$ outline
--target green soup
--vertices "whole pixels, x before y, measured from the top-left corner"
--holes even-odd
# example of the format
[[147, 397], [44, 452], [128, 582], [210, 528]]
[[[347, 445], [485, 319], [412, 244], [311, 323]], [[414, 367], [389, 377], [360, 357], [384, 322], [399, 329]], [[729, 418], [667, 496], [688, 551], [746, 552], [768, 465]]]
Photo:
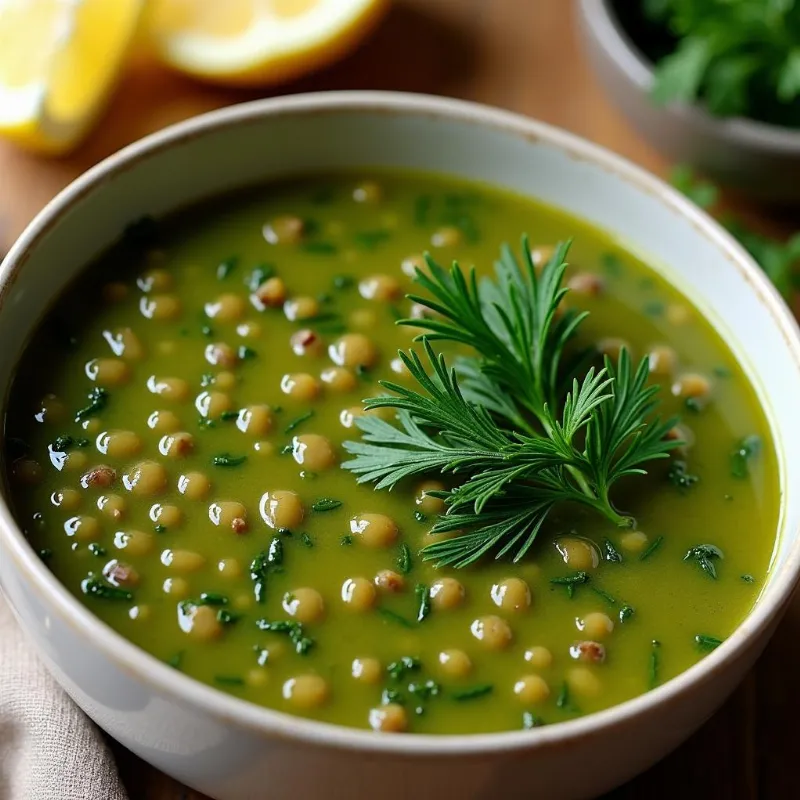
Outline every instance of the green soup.
[[[498, 731], [560, 722], [628, 700], [681, 673], [730, 635], [753, 605], [766, 579], [777, 528], [779, 495], [776, 459], [765, 416], [745, 375], [724, 342], [686, 299], [612, 239], [579, 220], [518, 196], [448, 178], [378, 172], [370, 176], [324, 176], [274, 185], [189, 210], [163, 223], [139, 222], [54, 307], [22, 357], [5, 422], [6, 459], [19, 524], [54, 574], [99, 617], [128, 639], [185, 674], [247, 700], [290, 713], [357, 727], [430, 733]], [[342, 467], [344, 441], [358, 440], [362, 399], [382, 393], [381, 378], [412, 386], [397, 355], [419, 331], [395, 324], [414, 311], [405, 297], [425, 249], [446, 266], [454, 259], [487, 275], [504, 241], [516, 246], [525, 231], [542, 259], [556, 242], [571, 238], [568, 306], [589, 311], [577, 342], [616, 356], [623, 341], [637, 361], [648, 353], [664, 416], [679, 415], [684, 446], [614, 488], [614, 503], [636, 519], [635, 530], [620, 529], [583, 507], [559, 506], [547, 519], [529, 552], [518, 562], [488, 555], [466, 568], [438, 567], [420, 555], [443, 501], [427, 492], [453, 484], [454, 476], [427, 475], [379, 492]]]

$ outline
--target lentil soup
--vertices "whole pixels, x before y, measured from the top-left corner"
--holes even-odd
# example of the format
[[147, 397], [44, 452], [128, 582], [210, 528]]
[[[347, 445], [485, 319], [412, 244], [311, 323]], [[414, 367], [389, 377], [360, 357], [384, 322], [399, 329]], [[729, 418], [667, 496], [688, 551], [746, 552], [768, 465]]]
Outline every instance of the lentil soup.
[[[465, 733], [535, 727], [590, 713], [635, 697], [687, 669], [726, 638], [750, 610], [766, 580], [777, 527], [779, 495], [776, 461], [766, 420], [755, 393], [725, 343], [685, 298], [618, 243], [579, 220], [521, 197], [449, 178], [378, 171], [370, 176], [329, 175], [277, 184], [188, 210], [165, 222], [139, 221], [53, 308], [21, 359], [5, 422], [6, 461], [19, 524], [55, 575], [98, 616], [134, 643], [188, 675], [253, 702], [303, 716], [386, 732]], [[460, 568], [419, 552], [432, 541], [460, 542], [459, 534], [429, 534], [460, 474], [414, 473], [388, 491], [356, 478], [343, 443], [361, 441], [362, 399], [383, 394], [379, 379], [410, 389], [417, 385], [397, 350], [408, 350], [420, 329], [396, 325], [401, 317], [422, 319], [430, 310], [404, 296], [425, 291], [411, 281], [427, 249], [438, 263], [459, 262], [489, 276], [502, 242], [517, 243], [527, 231], [537, 269], [550, 259], [555, 243], [571, 238], [565, 308], [590, 312], [569, 344], [577, 352], [603, 353], [622, 370], [623, 352], [645, 362], [664, 417], [681, 416], [668, 433], [682, 442], [640, 475], [624, 475], [612, 495], [631, 523], [618, 525], [578, 502], [554, 506], [519, 560], [494, 550]], [[367, 413], [393, 422], [391, 408]], [[446, 355], [466, 349], [443, 343]]]

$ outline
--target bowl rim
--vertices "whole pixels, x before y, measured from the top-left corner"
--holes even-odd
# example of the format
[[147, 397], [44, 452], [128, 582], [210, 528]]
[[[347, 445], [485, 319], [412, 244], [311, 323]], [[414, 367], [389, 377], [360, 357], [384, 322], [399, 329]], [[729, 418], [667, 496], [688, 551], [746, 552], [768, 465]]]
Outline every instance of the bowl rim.
[[[579, 0], [579, 6], [588, 32], [604, 50], [607, 57], [645, 93], [649, 94], [653, 84], [653, 67], [624, 30], [609, 0]], [[789, 156], [800, 156], [800, 130], [772, 124], [745, 117], [715, 117], [697, 103], [667, 105], [663, 110], [680, 116], [706, 128], [714, 128], [725, 137], [758, 149], [780, 152]]]
[[[176, 671], [114, 631], [66, 589], [40, 559], [15, 522], [4, 496], [0, 493], [0, 554], [6, 552], [24, 582], [44, 600], [50, 613], [58, 615], [118, 669], [153, 691], [210, 715], [217, 720], [263, 736], [329, 748], [417, 758], [478, 755], [560, 746], [566, 740], [586, 737], [655, 712], [663, 705], [715, 678], [729, 663], [745, 656], [751, 644], [765, 632], [788, 603], [800, 575], [800, 530], [782, 565], [775, 572], [750, 613], [723, 644], [687, 670], [653, 690], [609, 709], [530, 731], [446, 735], [418, 734], [391, 736], [303, 718], [242, 700]], [[717, 222], [660, 179], [610, 151], [559, 128], [508, 111], [465, 101], [419, 94], [367, 91], [313, 93], [258, 100], [213, 111], [177, 124], [138, 140], [100, 162], [63, 189], [29, 224], [0, 265], [0, 312], [16, 275], [28, 259], [29, 253], [76, 201], [102, 186], [112, 174], [129, 171], [141, 160], [211, 132], [274, 117], [348, 113], [427, 117], [493, 130], [558, 149], [573, 159], [589, 162], [643, 193], [654, 196], [708, 239], [751, 286], [781, 332], [800, 371], [800, 330], [780, 295], [744, 249]], [[782, 495], [778, 535], [786, 536], [785, 499]]]

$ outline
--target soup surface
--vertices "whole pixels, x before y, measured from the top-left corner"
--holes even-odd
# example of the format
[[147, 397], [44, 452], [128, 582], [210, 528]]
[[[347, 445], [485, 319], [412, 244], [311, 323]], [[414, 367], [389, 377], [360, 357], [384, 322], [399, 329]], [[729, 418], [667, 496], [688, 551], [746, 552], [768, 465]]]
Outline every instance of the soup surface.
[[[618, 244], [583, 222], [520, 197], [448, 178], [378, 172], [370, 176], [332, 175], [278, 184], [191, 209], [163, 223], [139, 222], [59, 301], [30, 344], [20, 364], [5, 422], [8, 477], [19, 523], [55, 575], [97, 615], [128, 639], [188, 675], [255, 703], [320, 720], [386, 731], [458, 733], [506, 730], [562, 721], [631, 699], [689, 668], [729, 635], [751, 608], [766, 579], [777, 526], [779, 494], [775, 456], [764, 414], [750, 385], [723, 341], [684, 297]], [[568, 257], [569, 306], [590, 311], [577, 340], [616, 357], [623, 339], [636, 362], [649, 354], [652, 381], [660, 385], [661, 415], [680, 415], [681, 448], [613, 488], [614, 505], [636, 518], [636, 529], [620, 529], [586, 507], [557, 506], [527, 553], [519, 562], [490, 555], [464, 568], [440, 567], [419, 555], [443, 502], [430, 494], [442, 476], [413, 477], [386, 491], [355, 480], [342, 443], [360, 439], [361, 400], [381, 393], [380, 378], [414, 386], [397, 356], [420, 330], [396, 325], [396, 320], [420, 312], [405, 298], [423, 250], [445, 266], [455, 259], [488, 275], [504, 241], [516, 248], [524, 231], [542, 261], [558, 240], [575, 239]]]

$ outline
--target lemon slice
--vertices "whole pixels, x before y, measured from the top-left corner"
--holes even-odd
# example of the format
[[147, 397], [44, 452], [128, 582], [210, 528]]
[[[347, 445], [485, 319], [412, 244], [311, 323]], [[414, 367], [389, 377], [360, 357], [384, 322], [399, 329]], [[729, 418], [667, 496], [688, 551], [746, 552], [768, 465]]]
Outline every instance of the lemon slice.
[[0, 133], [31, 149], [52, 153], [64, 152], [76, 145], [89, 130], [104, 106], [136, 31], [144, 0], [0, 0]]
[[289, 80], [333, 62], [354, 48], [378, 22], [389, 5], [389, 0], [154, 0], [150, 17], [150, 28], [159, 54], [164, 61], [179, 70], [212, 82], [237, 85], [267, 85]]

